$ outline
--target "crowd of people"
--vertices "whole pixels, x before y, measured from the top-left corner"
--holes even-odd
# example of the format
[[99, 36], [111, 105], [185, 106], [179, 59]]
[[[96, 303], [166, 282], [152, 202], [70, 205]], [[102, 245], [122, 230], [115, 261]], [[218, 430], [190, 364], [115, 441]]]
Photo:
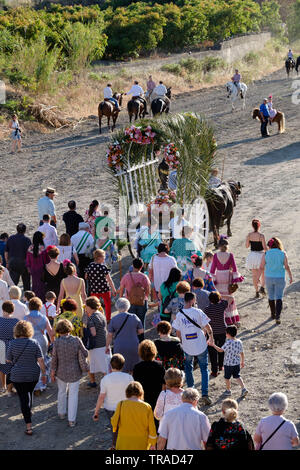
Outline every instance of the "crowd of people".
[[[275, 393], [268, 399], [272, 415], [259, 421], [253, 438], [238, 418], [238, 403], [232, 397], [231, 380], [235, 380], [241, 387], [241, 399], [253, 391], [247, 388], [241, 372], [245, 364], [244, 345], [238, 337], [238, 329], [241, 323], [234, 296], [238, 283], [243, 281], [226, 238], [220, 236], [218, 252], [199, 253], [192, 242], [192, 229], [180, 214], [171, 226], [174, 240], [170, 248], [161, 238], [158, 230], [151, 230], [146, 221], [140, 224], [137, 242], [140, 256], [134, 259], [128, 271], [121, 277], [119, 289], [115, 287], [110, 271], [115, 245], [112, 228], [115, 224], [95, 199], [82, 217], [77, 213], [75, 200], [68, 203], [69, 210], [63, 215], [65, 230], [59, 237], [54, 200], [56, 190], [48, 188], [38, 203], [37, 229], [31, 240], [26, 234], [26, 225], [19, 223], [16, 234], [10, 236], [6, 233], [0, 234], [0, 369], [1, 393], [12, 397], [18, 395], [28, 437], [32, 435], [32, 395], [41, 395], [51, 381], [57, 384], [57, 413], [59, 419], [67, 419], [69, 427], [76, 426], [79, 386], [83, 374], [89, 374], [88, 388], [97, 388], [99, 384], [97, 374], [101, 374], [100, 391], [92, 419], [98, 421], [102, 406], [111, 424], [112, 441], [111, 448], [119, 450], [174, 449], [290, 449], [299, 443], [297, 431], [294, 424], [282, 416], [287, 408], [287, 397], [282, 393]], [[280, 325], [286, 271], [292, 283], [292, 274], [281, 242], [276, 236], [267, 241], [260, 231], [260, 221], [255, 218], [252, 222], [253, 231], [247, 235], [246, 247], [251, 249], [245, 266], [252, 271], [255, 297], [268, 294], [271, 317]], [[198, 404], [211, 406], [210, 381], [224, 372], [224, 390], [220, 421], [212, 423], [198, 408]], [[145, 339], [146, 321], [149, 305], [158, 309], [152, 320], [157, 332], [155, 340]], [[201, 395], [195, 387], [194, 370], [198, 363], [201, 377]], [[111, 296], [118, 297], [115, 303], [117, 313], [112, 315]], [[17, 285], [22, 278], [23, 293]], [[182, 237], [175, 237], [175, 226]]]

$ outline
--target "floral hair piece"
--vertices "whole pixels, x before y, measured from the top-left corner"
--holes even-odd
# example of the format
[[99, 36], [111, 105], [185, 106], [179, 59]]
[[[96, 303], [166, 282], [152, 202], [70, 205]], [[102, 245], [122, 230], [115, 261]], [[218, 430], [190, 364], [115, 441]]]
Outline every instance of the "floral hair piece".
[[274, 243], [274, 239], [272, 238], [268, 241], [267, 245], [268, 245], [271, 249]]
[[193, 254], [191, 257], [192, 264], [193, 262], [195, 265], [196, 260], [200, 257], [196, 254]]
[[66, 267], [70, 262], [71, 264], [71, 260], [67, 259], [66, 258], [63, 262], [63, 267]]
[[53, 249], [57, 247], [54, 245], [49, 245], [46, 249], [47, 253], [48, 252]]

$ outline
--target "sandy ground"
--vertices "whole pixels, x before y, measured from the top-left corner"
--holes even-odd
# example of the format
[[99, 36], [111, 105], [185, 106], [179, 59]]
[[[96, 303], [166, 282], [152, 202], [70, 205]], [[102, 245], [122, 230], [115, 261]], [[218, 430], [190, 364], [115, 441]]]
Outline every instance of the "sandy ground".
[[[288, 394], [289, 406], [285, 416], [294, 421], [300, 432], [299, 407], [299, 367], [292, 358], [294, 341], [298, 340], [300, 331], [299, 314], [300, 269], [297, 257], [300, 231], [298, 197], [300, 170], [299, 162], [300, 152], [299, 125], [300, 107], [291, 103], [292, 79], [287, 79], [283, 69], [255, 83], [249, 87], [246, 110], [232, 113], [223, 88], [187, 93], [177, 97], [172, 106], [172, 111], [196, 111], [207, 116], [215, 126], [221, 170], [225, 158], [224, 179], [234, 178], [243, 184], [243, 191], [236, 208], [232, 223], [231, 249], [235, 255], [239, 271], [246, 276], [246, 280], [236, 295], [241, 321], [239, 337], [244, 342], [246, 365], [242, 375], [250, 392], [246, 399], [240, 401], [240, 417], [252, 434], [260, 418], [268, 414], [267, 399], [273, 391], [282, 391]], [[74, 198], [78, 204], [78, 211], [82, 213], [94, 197], [103, 202], [108, 202], [111, 195], [111, 188], [103, 171], [106, 148], [111, 136], [106, 130], [99, 137], [96, 119], [91, 118], [75, 130], [45, 135], [27, 134], [24, 140], [24, 154], [9, 155], [9, 142], [1, 143], [0, 154], [1, 186], [0, 225], [1, 231], [13, 232], [17, 223], [23, 221], [27, 224], [29, 236], [33, 234], [38, 222], [36, 203], [46, 185], [53, 186], [60, 192], [56, 202], [60, 233], [64, 228], [60, 218], [66, 208], [66, 202]], [[77, 428], [67, 428], [66, 422], [57, 420], [56, 385], [51, 383], [45, 393], [35, 399], [33, 421], [35, 433], [32, 438], [24, 437], [24, 429], [17, 398], [0, 397], [0, 449], [107, 449], [111, 443], [105, 414], [101, 412], [99, 424], [92, 421], [92, 413], [97, 399], [97, 390], [87, 390], [85, 377], [80, 388]], [[251, 227], [251, 219], [255, 216], [262, 220], [262, 231], [267, 238], [275, 235], [281, 238], [287, 252], [295, 282], [286, 289], [281, 327], [277, 326], [271, 321], [266, 299], [255, 299], [251, 279], [251, 273], [244, 269], [247, 253], [244, 240]], [[275, 107], [285, 113], [287, 131], [282, 135], [277, 135], [277, 126], [271, 126], [272, 138], [261, 140], [259, 123], [251, 118], [251, 110], [262, 102], [262, 97], [273, 94]], [[208, 415], [211, 422], [218, 419], [224, 386], [222, 375], [210, 381], [210, 395], [213, 401], [212, 406], [200, 408]], [[233, 397], [238, 398], [240, 394], [238, 387], [233, 384]], [[119, 124], [128, 122], [125, 111], [121, 114]], [[199, 369], [196, 373], [196, 386], [200, 385]], [[153, 337], [154, 332], [148, 329], [147, 337]], [[127, 257], [124, 261], [124, 268], [131, 261]], [[114, 278], [118, 284], [118, 276], [115, 272]], [[149, 312], [148, 327], [152, 316]]]

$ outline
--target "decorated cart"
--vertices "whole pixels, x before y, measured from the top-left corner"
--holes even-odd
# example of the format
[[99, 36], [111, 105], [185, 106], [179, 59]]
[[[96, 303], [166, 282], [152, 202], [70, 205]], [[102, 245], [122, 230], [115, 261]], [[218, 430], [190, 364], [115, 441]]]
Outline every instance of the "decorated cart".
[[138, 254], [138, 242], [142, 221], [146, 218], [150, 228], [152, 218], [156, 224], [152, 233], [159, 233], [161, 240], [170, 242], [174, 234], [170, 228], [170, 221], [175, 216], [184, 217], [189, 226], [193, 228], [193, 240], [198, 250], [203, 253], [206, 247], [209, 228], [209, 222], [207, 206], [205, 199], [208, 181], [215, 157], [216, 145], [212, 128], [204, 118], [192, 113], [184, 113], [165, 117], [157, 120], [151, 119], [140, 120], [136, 125], [124, 129], [115, 134], [115, 138], [109, 147], [106, 156], [108, 168], [117, 183], [119, 211], [126, 216], [126, 229], [129, 242], [129, 250], [134, 258]]

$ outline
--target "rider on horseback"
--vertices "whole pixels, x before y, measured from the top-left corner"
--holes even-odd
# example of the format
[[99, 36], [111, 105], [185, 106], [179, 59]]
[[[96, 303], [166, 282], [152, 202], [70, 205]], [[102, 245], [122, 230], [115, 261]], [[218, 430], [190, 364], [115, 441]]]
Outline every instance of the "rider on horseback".
[[156, 86], [156, 83], [153, 81], [152, 76], [153, 75], [150, 75], [148, 80], [147, 83], [147, 87], [146, 98], [149, 98], [149, 100], [152, 93]]
[[159, 85], [158, 85], [154, 88], [152, 96], [154, 96], [153, 100], [159, 98], [163, 99], [163, 101], [165, 101], [167, 109], [169, 110], [170, 108], [170, 100], [166, 95], [168, 91], [166, 87], [163, 83], [163, 81], [159, 81]]
[[237, 88], [238, 92], [241, 92], [241, 88], [240, 83], [241, 79], [241, 75], [238, 70], [239, 69], [235, 69], [235, 73], [231, 79]]
[[113, 86], [110, 83], [104, 88], [103, 92], [104, 98], [105, 101], [109, 101], [113, 103], [116, 109], [116, 111], [120, 112], [121, 111], [121, 107], [120, 109], [119, 104], [116, 98], [113, 97], [113, 92], [111, 86]]
[[293, 54], [291, 49], [290, 48], [287, 56], [288, 59], [292, 59], [293, 61]]
[[134, 81], [134, 83], [131, 88], [129, 92], [125, 93], [125, 95], [133, 94], [132, 99], [135, 100], [139, 100], [143, 103], [145, 111], [145, 114], [149, 114], [147, 111], [147, 104], [145, 99], [143, 98], [144, 92], [143, 88], [138, 84], [138, 81]]

